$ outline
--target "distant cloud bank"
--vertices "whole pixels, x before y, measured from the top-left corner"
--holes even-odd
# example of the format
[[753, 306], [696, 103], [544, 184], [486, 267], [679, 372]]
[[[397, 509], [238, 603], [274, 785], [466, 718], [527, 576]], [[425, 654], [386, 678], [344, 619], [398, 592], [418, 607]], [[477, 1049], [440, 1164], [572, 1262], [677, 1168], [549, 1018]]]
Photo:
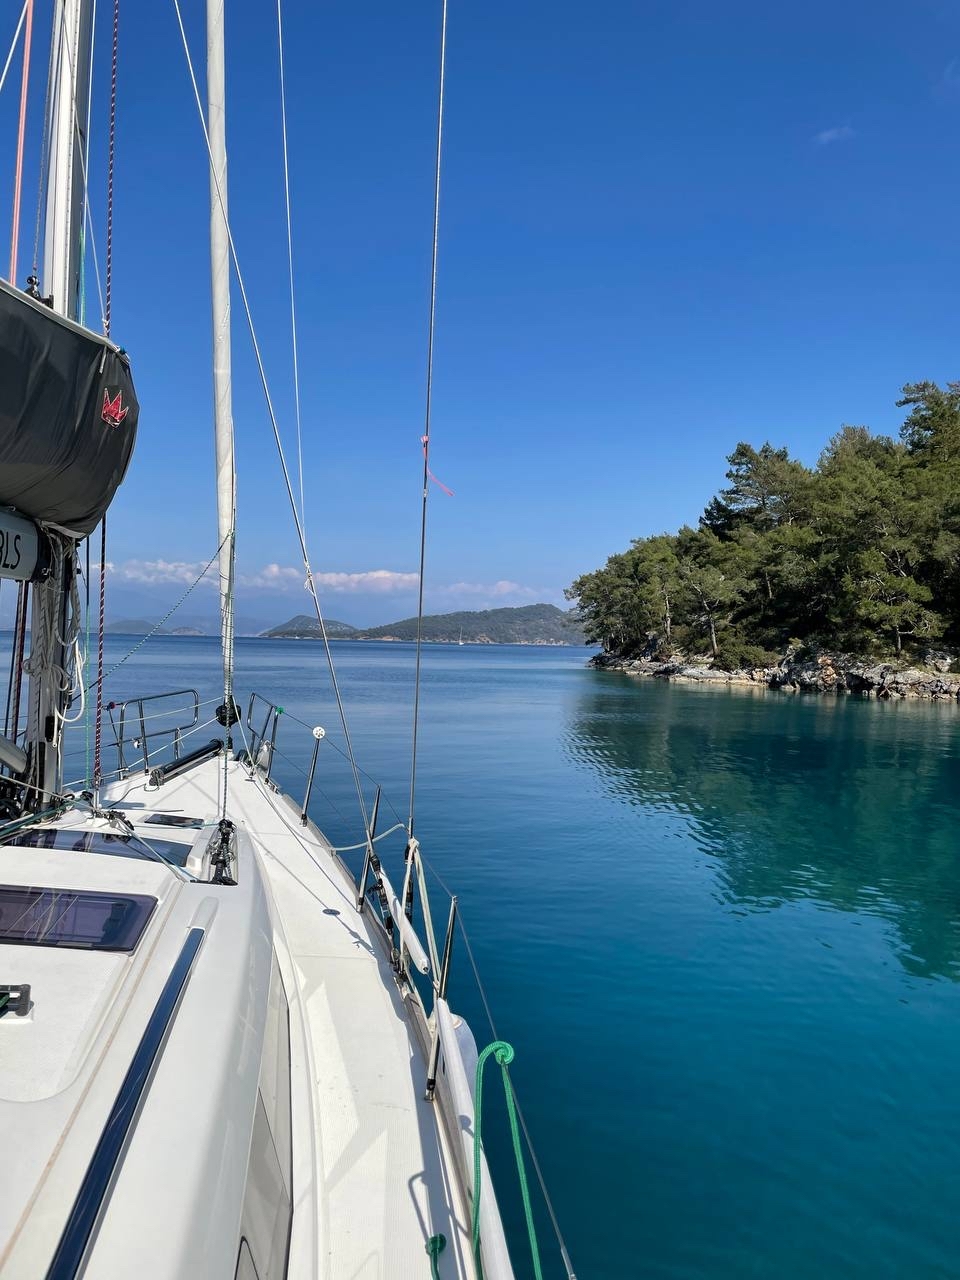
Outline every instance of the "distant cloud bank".
[[[509, 579], [501, 579], [491, 583], [459, 581], [447, 584], [428, 583], [426, 594], [435, 607], [442, 604], [449, 608], [459, 602], [473, 609], [489, 604], [517, 604], [556, 599], [560, 594], [556, 589], [526, 585]], [[418, 584], [417, 573], [379, 568], [358, 572], [320, 572], [313, 575], [320, 595], [381, 596], [415, 596]], [[187, 587], [197, 582], [206, 567], [205, 562], [130, 559], [125, 561], [108, 563], [108, 582], [146, 587]], [[305, 574], [302, 568], [271, 563], [258, 569], [237, 572], [237, 591], [296, 596], [305, 587]], [[216, 563], [212, 563], [198, 585], [216, 589], [219, 582]]]
[[[187, 586], [196, 581], [205, 568], [205, 562], [189, 562], [158, 560], [143, 560], [131, 559], [121, 563], [106, 562], [107, 580], [147, 586], [164, 585], [178, 585]], [[217, 585], [218, 580], [215, 569], [212, 564], [204, 580], [205, 585]]]
[[500, 580], [492, 584], [485, 584], [461, 582], [454, 583], [447, 586], [434, 589], [432, 595], [443, 594], [465, 596], [481, 596], [492, 599], [499, 599], [510, 597], [537, 600], [541, 599], [547, 589], [530, 587], [508, 580]]
[[314, 574], [314, 580], [320, 590], [338, 593], [351, 593], [393, 594], [415, 590], [418, 582], [417, 573], [391, 571], [382, 569], [354, 573], [332, 572]]

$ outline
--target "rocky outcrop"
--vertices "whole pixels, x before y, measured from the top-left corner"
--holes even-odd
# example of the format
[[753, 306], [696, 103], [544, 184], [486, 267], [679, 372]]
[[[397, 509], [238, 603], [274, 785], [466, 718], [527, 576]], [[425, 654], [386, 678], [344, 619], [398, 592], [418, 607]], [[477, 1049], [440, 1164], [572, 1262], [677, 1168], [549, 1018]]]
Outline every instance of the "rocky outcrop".
[[906, 667], [888, 662], [871, 662], [849, 655], [823, 652], [801, 658], [788, 653], [776, 666], [725, 671], [711, 665], [709, 657], [674, 655], [664, 662], [648, 658], [625, 659], [606, 654], [597, 655], [591, 662], [597, 667], [622, 671], [628, 674], [697, 683], [748, 685], [790, 692], [812, 692], [875, 697], [885, 699], [910, 697], [939, 701], [960, 701], [960, 674], [951, 674], [948, 669], [954, 662], [953, 655], [941, 652], [925, 654], [922, 667]]

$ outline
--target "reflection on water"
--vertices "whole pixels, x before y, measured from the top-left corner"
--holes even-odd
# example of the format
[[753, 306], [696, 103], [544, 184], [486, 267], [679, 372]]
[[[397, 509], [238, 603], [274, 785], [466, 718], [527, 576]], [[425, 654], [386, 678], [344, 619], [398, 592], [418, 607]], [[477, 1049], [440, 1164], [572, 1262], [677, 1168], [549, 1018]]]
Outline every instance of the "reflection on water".
[[612, 677], [582, 693], [571, 717], [567, 746], [573, 758], [593, 765], [609, 793], [623, 803], [686, 815], [691, 839], [716, 861], [717, 891], [726, 903], [764, 911], [790, 901], [810, 899], [837, 910], [875, 914], [896, 925], [898, 958], [910, 974], [960, 979], [960, 882], [957, 871], [956, 828], [959, 773], [957, 746], [960, 716], [954, 705], [888, 704], [816, 695], [803, 696], [683, 687]]

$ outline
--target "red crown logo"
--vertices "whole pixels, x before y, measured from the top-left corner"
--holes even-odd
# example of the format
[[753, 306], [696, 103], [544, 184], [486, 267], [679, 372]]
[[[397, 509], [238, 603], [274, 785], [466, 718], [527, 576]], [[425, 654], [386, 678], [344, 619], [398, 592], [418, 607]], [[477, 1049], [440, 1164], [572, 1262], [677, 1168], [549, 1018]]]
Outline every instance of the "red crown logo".
[[112, 400], [109, 395], [109, 390], [104, 390], [101, 418], [108, 426], [117, 427], [123, 422], [128, 412], [128, 407], [122, 407], [121, 392], [119, 390]]

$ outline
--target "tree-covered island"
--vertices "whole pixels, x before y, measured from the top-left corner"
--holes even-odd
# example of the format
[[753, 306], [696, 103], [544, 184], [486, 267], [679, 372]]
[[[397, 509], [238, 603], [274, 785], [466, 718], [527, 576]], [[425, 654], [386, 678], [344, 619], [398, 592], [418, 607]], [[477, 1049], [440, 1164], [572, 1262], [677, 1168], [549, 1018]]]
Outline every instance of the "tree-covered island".
[[608, 659], [653, 658], [666, 661], [679, 655], [707, 654], [715, 670], [771, 666], [790, 654], [835, 650], [866, 660], [918, 661], [932, 646], [960, 644], [960, 382], [906, 384], [897, 404], [908, 410], [897, 441], [859, 426], [844, 426], [829, 442], [812, 470], [789, 456], [787, 449], [741, 442], [729, 456], [728, 486], [709, 502], [696, 527], [638, 539], [596, 571], [579, 577], [566, 592], [578, 607], [588, 640], [601, 644]]

